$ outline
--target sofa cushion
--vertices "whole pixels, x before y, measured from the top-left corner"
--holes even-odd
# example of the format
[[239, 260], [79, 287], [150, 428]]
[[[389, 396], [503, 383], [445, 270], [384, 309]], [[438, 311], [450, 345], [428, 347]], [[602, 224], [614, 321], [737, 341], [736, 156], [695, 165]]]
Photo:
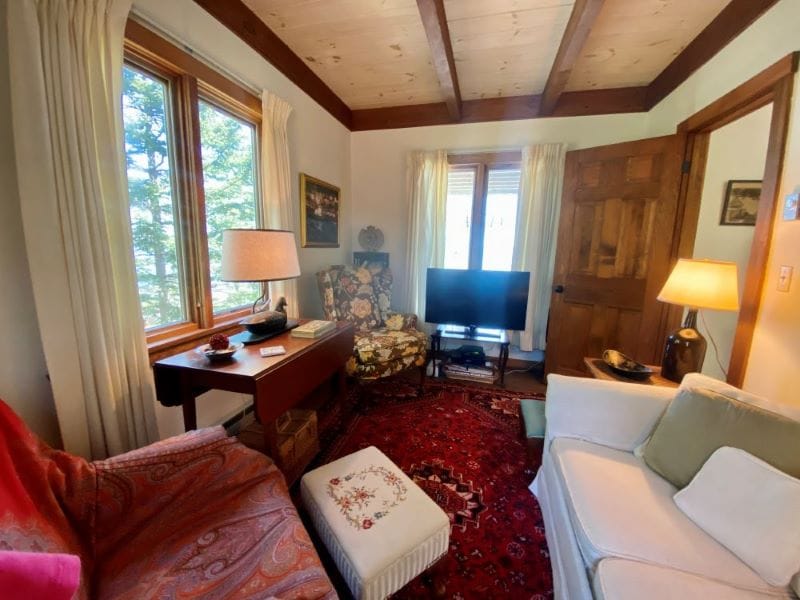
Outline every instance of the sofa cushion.
[[784, 416], [796, 421], [800, 421], [800, 408], [785, 403], [771, 402], [766, 398], [743, 390], [721, 381], [700, 373], [690, 373], [685, 376], [680, 385], [680, 389], [708, 389], [737, 400]]
[[610, 558], [602, 560], [599, 564], [593, 579], [593, 584], [596, 600], [694, 600], [763, 600], [776, 598], [775, 594], [740, 589], [727, 584], [662, 566], [627, 560]]
[[724, 447], [714, 452], [689, 485], [674, 496], [675, 504], [701, 528], [733, 552], [772, 585], [787, 586], [800, 567], [800, 480], [790, 477], [740, 449]]
[[676, 488], [649, 469], [631, 453], [573, 439], [558, 438], [551, 445], [550, 450], [564, 493], [573, 528], [585, 562], [589, 569], [594, 569], [600, 560], [607, 557], [618, 557], [649, 562], [716, 579], [744, 589], [761, 590], [774, 589], [729, 551], [698, 527], [678, 509], [673, 500]]
[[355, 333], [355, 353], [360, 363], [365, 365], [391, 362], [405, 357], [422, 355], [426, 354], [427, 336], [418, 330], [408, 330], [398, 331], [382, 328], [375, 330]]
[[740, 448], [758, 457], [793, 477], [800, 477], [800, 422], [707, 389], [682, 389], [676, 396], [654, 430], [643, 455], [648, 466], [679, 487], [685, 487], [715, 450], [723, 446]]

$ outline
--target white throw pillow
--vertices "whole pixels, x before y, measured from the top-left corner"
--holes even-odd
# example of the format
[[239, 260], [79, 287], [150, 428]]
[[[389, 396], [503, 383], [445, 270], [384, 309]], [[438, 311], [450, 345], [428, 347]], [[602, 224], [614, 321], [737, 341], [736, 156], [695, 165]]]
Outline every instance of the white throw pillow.
[[776, 586], [787, 586], [800, 567], [800, 480], [790, 477], [761, 460], [740, 449], [722, 447], [715, 451], [688, 485], [674, 496], [675, 503], [687, 516], [707, 533], [731, 551], [769, 583]]

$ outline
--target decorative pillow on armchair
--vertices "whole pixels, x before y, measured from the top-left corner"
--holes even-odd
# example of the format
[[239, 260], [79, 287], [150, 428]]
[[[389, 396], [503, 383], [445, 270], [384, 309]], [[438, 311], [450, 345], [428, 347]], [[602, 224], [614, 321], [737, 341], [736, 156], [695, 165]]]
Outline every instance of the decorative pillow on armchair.
[[373, 276], [369, 269], [362, 267], [343, 266], [330, 272], [333, 288], [333, 294], [336, 312], [340, 318], [354, 323], [357, 329], [363, 331], [378, 328], [382, 323], [378, 300], [373, 285]]

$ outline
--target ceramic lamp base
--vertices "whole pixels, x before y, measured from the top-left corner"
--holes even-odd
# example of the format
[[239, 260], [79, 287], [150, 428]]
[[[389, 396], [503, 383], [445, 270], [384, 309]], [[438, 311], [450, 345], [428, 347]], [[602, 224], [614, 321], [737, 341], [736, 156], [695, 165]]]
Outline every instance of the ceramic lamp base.
[[685, 375], [692, 372], [700, 372], [703, 364], [707, 346], [706, 340], [695, 327], [697, 310], [690, 310], [682, 327], [669, 335], [666, 341], [662, 362], [661, 376], [675, 382], [680, 383]]

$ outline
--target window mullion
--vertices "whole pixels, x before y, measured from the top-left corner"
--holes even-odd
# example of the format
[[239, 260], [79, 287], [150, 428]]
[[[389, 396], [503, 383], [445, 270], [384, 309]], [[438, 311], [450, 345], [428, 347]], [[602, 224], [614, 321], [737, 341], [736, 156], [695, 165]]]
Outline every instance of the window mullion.
[[181, 230], [182, 240], [186, 258], [188, 278], [188, 296], [194, 319], [200, 328], [207, 328], [213, 326], [210, 280], [205, 219], [205, 208], [198, 108], [198, 94], [197, 79], [188, 75], [181, 75], [177, 81], [178, 92], [176, 96], [180, 138], [178, 162], [181, 208], [183, 216]]
[[488, 178], [485, 164], [478, 164], [476, 167], [476, 177], [473, 195], [472, 220], [472, 224], [470, 238], [470, 252], [469, 269], [482, 269], [483, 242], [485, 223], [485, 211], [487, 187]]

